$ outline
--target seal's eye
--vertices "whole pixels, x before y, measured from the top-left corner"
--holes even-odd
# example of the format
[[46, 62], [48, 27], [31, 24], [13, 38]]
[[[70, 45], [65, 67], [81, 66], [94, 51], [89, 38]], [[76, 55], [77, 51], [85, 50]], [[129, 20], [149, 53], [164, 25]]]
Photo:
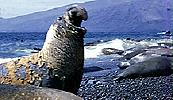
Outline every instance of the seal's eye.
[[76, 17], [77, 17], [77, 11], [73, 10], [71, 11], [70, 12], [70, 13], [73, 18]]

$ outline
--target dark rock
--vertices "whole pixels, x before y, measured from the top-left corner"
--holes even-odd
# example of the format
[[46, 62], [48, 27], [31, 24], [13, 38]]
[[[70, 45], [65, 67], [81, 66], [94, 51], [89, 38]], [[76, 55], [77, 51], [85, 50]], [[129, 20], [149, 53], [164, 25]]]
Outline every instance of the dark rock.
[[172, 55], [163, 54], [160, 56], [172, 57], [173, 57], [173, 53]]
[[153, 48], [155, 47], [146, 49], [147, 51], [143, 54], [154, 54], [168, 56], [173, 56], [173, 51], [172, 53], [173, 50], [169, 49], [170, 48], [158, 47]]
[[95, 79], [93, 80], [88, 80], [88, 83], [86, 84], [96, 84], [97, 81]]
[[166, 43], [162, 42], [164, 43], [161, 42], [157, 44], [160, 46], [171, 47], [173, 46], [173, 43]]
[[42, 50], [39, 48], [32, 48], [35, 50], [30, 52], [33, 53], [37, 53]]
[[106, 55], [117, 54], [121, 55], [125, 52], [124, 51], [113, 48], [104, 48], [103, 50], [102, 48], [102, 53]]
[[34, 50], [41, 51], [41, 48], [33, 48]]
[[164, 47], [160, 45], [158, 46], [151, 46], [145, 49], [154, 49], [163, 48], [167, 48], [165, 47]]
[[123, 56], [121, 59], [124, 59], [129, 60], [133, 57], [137, 55], [146, 51], [147, 50], [141, 49], [137, 50], [136, 50]]
[[62, 91], [62, 90], [46, 88], [42, 88], [33, 86], [26, 86], [14, 85], [4, 84], [0, 84], [0, 100], [81, 100], [83, 99], [71, 93]]
[[136, 42], [141, 42], [143, 40], [141, 39], [135, 39]]
[[165, 35], [170, 36], [171, 34], [171, 32], [170, 31], [166, 31]]
[[171, 60], [169, 58], [165, 57], [155, 57], [150, 59], [149, 59], [145, 61], [137, 63], [127, 68], [120, 74], [119, 74], [115, 80], [117, 79], [120, 80], [118, 79], [129, 78], [134, 78], [142, 76], [142, 77], [155, 76], [170, 75], [171, 73]]
[[95, 66], [91, 66], [93, 67], [84, 67], [84, 73], [92, 72], [104, 70], [105, 69]]
[[96, 44], [92, 42], [88, 43], [87, 43], [83, 46], [95, 46]]
[[131, 40], [131, 38], [126, 38], [126, 40]]
[[85, 42], [84, 46], [94, 46], [100, 43], [106, 42], [108, 41], [98, 40], [97, 41], [86, 43]]
[[130, 66], [130, 63], [126, 61], [127, 62], [125, 62], [121, 61], [123, 62], [118, 62], [117, 65], [120, 69], [124, 69]]

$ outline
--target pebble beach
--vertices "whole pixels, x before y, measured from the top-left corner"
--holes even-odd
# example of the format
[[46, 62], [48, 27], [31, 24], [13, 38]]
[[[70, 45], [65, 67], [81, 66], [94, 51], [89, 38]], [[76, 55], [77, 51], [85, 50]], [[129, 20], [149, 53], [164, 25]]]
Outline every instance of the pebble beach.
[[84, 75], [83, 80], [82, 78], [81, 86], [78, 92], [78, 96], [82, 97], [85, 100], [173, 100], [173, 74], [169, 76], [151, 77], [141, 77], [133, 79], [124, 79], [119, 81], [115, 81], [114, 79], [116, 76], [116, 72], [113, 72], [109, 73], [109, 71], [106, 75], [102, 76], [95, 76], [97, 77], [92, 76], [88, 76]]
[[[149, 76], [145, 77], [141, 76], [133, 78], [128, 78], [120, 80], [115, 80], [118, 74], [119, 75], [122, 71], [123, 73], [124, 69], [117, 69], [117, 67], [112, 67], [109, 69], [104, 69], [105, 65], [106, 66], [110, 66], [110, 65], [114, 66], [114, 64], [109, 64], [115, 60], [113, 60], [109, 62], [110, 63], [106, 62], [99, 64], [97, 62], [96, 66], [101, 66], [103, 65], [104, 67], [100, 67], [104, 70], [93, 72], [84, 73], [80, 88], [78, 92], [78, 96], [82, 97], [85, 100], [173, 100], [173, 73], [169, 74], [170, 75]], [[147, 59], [152, 58], [153, 59], [155, 55], [159, 56], [163, 56], [171, 59], [171, 71], [173, 66], [172, 61], [173, 54], [172, 53], [172, 42], [166, 41], [162, 42], [166, 45], [162, 46], [152, 46], [146, 47], [149, 49], [139, 49], [136, 51], [123, 56], [122, 58], [128, 58], [127, 62], [130, 62], [130, 66], [134, 64], [133, 61], [137, 64], [137, 62], [142, 62]], [[148, 63], [147, 67], [155, 67]], [[159, 65], [163, 64], [164, 60], [163, 62], [158, 62], [158, 66]], [[170, 42], [167, 44], [171, 44], [169, 46], [165, 43]], [[142, 64], [144, 65], [148, 62], [144, 63]], [[149, 56], [145, 56], [148, 55], [149, 53]], [[137, 57], [137, 60], [133, 60], [136, 59]], [[110, 52], [113, 53], [113, 51]], [[147, 51], [142, 51], [145, 50]], [[124, 60], [119, 60], [122, 61]]]

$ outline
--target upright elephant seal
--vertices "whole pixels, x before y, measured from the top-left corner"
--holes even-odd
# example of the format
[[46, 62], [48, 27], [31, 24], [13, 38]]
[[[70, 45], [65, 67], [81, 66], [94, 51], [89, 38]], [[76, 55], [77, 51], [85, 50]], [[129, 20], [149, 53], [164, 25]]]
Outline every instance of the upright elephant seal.
[[86, 29], [82, 27], [81, 28], [81, 23], [83, 20], [87, 20], [88, 17], [87, 12], [84, 8], [76, 5], [69, 8], [66, 11], [62, 17], [59, 17], [59, 19], [51, 25], [47, 33], [46, 39], [42, 49], [39, 53], [34, 54], [30, 56], [20, 58], [17, 60], [11, 61], [6, 63], [0, 64], [0, 82], [6, 84], [29, 85], [33, 85], [42, 87], [46, 87], [59, 89], [74, 93], [77, 93], [81, 80], [83, 74], [84, 54], [84, 50], [83, 39], [85, 32], [86, 34]]
[[132, 78], [141, 77], [156, 76], [163, 76], [170, 75], [171, 73], [171, 69], [172, 71], [171, 66], [172, 68], [171, 61], [169, 58], [165, 57], [154, 57], [152, 58], [151, 58], [145, 61], [137, 63], [126, 68], [123, 72], [118, 75], [117, 76], [114, 80], [120, 80], [126, 78]]

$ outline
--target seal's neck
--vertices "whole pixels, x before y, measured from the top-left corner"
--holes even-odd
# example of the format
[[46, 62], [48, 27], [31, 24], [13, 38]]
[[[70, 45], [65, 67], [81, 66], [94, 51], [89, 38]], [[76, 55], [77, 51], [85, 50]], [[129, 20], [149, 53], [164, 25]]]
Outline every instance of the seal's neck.
[[52, 56], [54, 52], [51, 51], [52, 48], [53, 50], [53, 46], [57, 43], [54, 41], [57, 41], [56, 37], [55, 39], [56, 33], [57, 32], [53, 29], [55, 28], [54, 25], [51, 25], [46, 35], [46, 40], [45, 40], [42, 50], [38, 53], [41, 55], [42, 55], [44, 60], [47, 61], [48, 58], [49, 60], [48, 56], [49, 58], [51, 54]]
[[[63, 20], [58, 20], [58, 21], [51, 25], [47, 33], [45, 42], [44, 43], [42, 50], [40, 52], [41, 55], [43, 55], [43, 58], [47, 61], [51, 62], [56, 62], [58, 58], [59, 59], [64, 59], [60, 57], [65, 52], [71, 50], [76, 51], [74, 47], [70, 49], [68, 48], [74, 46], [76, 47], [81, 46], [82, 48], [83, 44], [83, 37], [86, 31], [86, 29], [85, 28], [77, 27], [73, 25], [68, 24], [67, 26], [66, 23], [63, 22]], [[55, 64], [57, 63], [53, 63]]]
[[81, 18], [76, 18], [78, 17], [72, 18], [71, 18], [65, 14], [62, 18], [63, 18], [66, 23], [73, 25], [77, 27], [81, 27], [81, 22], [82, 22]]
[[48, 31], [46, 36], [46, 40], [45, 41], [42, 49], [46, 50], [44, 49], [46, 49], [45, 46], [46, 48], [48, 44], [52, 44], [54, 40], [55, 42], [56, 38], [55, 39], [56, 34], [57, 34], [55, 30], [56, 27], [53, 25], [51, 25]]

